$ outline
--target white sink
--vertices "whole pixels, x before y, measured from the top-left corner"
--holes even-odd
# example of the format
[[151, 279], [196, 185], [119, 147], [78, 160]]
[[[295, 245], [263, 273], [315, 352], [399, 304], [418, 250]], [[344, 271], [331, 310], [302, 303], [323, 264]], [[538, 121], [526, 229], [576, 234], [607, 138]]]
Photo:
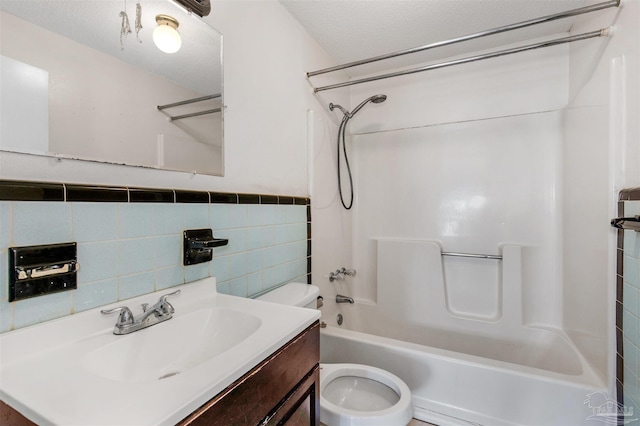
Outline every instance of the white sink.
[[0, 399], [37, 424], [92, 425], [173, 425], [208, 401], [318, 319], [320, 311], [292, 307], [216, 293], [215, 278], [209, 278], [181, 286], [181, 294], [170, 299], [175, 311], [172, 319], [127, 335], [117, 336], [112, 332], [117, 317], [99, 314], [101, 309], [124, 305], [139, 313], [141, 303], [154, 303], [162, 295], [174, 289], [154, 293], [0, 335]]
[[244, 312], [222, 308], [205, 308], [174, 318], [163, 323], [123, 336], [113, 342], [87, 353], [82, 362], [82, 367], [92, 373], [109, 379], [130, 382], [142, 382], [165, 379], [174, 376], [202, 363], [212, 359], [247, 339], [257, 331], [262, 322], [258, 317]]

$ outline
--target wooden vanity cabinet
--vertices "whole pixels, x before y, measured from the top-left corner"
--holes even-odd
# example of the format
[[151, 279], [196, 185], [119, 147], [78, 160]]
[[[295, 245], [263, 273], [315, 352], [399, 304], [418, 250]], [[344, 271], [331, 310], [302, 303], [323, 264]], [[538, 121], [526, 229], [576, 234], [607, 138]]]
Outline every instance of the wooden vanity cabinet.
[[320, 425], [319, 386], [319, 322], [315, 323], [290, 341], [261, 363], [182, 421], [180, 425], [200, 426], [209, 425], [239, 426], [260, 425], [316, 426]]

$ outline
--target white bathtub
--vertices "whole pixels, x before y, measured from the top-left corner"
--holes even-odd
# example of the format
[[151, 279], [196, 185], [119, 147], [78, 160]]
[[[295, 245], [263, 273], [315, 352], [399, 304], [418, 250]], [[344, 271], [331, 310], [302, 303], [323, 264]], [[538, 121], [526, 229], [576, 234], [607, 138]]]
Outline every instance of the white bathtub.
[[556, 425], [563, 426], [599, 424], [587, 418], [594, 412], [585, 402], [592, 392], [606, 392], [604, 386], [569, 340], [558, 332], [528, 327], [517, 340], [505, 341], [432, 329], [394, 325], [381, 315], [375, 315], [375, 307], [357, 304], [345, 306], [343, 326], [329, 325], [321, 331], [321, 362], [361, 363], [375, 366], [389, 371], [403, 379], [412, 391], [416, 418], [443, 426], [477, 424], [490, 426], [507, 425]]

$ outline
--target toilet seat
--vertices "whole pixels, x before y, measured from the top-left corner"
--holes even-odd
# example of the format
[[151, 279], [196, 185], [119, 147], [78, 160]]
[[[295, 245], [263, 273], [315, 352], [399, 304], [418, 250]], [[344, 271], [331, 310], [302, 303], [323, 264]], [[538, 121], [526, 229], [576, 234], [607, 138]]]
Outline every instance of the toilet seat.
[[[329, 426], [393, 426], [406, 426], [413, 416], [413, 406], [409, 388], [401, 379], [389, 372], [375, 367], [358, 364], [328, 364], [320, 363], [320, 394], [321, 422]], [[325, 398], [324, 393], [330, 383], [339, 377], [353, 377], [369, 379], [379, 383], [380, 391], [384, 391], [385, 386], [394, 391], [400, 399], [390, 407], [369, 411], [362, 411], [346, 408], [332, 402]], [[349, 394], [351, 390], [346, 390], [345, 394]]]

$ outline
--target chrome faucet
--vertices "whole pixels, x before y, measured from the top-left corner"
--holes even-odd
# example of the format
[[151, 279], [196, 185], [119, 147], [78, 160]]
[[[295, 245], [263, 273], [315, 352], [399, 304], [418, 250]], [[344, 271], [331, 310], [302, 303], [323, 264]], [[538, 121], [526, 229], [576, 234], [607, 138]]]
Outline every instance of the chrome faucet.
[[336, 270], [336, 272], [330, 272], [329, 277], [329, 281], [332, 282], [336, 281], [337, 280], [344, 280], [344, 275], [340, 270]]
[[350, 276], [355, 276], [356, 274], [356, 270], [354, 269], [347, 269], [344, 267], [339, 270], [339, 273], [342, 273], [343, 275]]
[[151, 326], [170, 319], [175, 311], [174, 307], [167, 301], [167, 297], [180, 294], [181, 290], [178, 290], [164, 295], [149, 309], [147, 303], [142, 304], [143, 313], [135, 317], [130, 309], [125, 306], [115, 308], [107, 310], [101, 310], [101, 314], [109, 314], [120, 311], [120, 314], [112, 332], [117, 335], [125, 335]]
[[354, 304], [354, 299], [350, 297], [338, 294], [337, 296], [336, 294], [336, 303], [347, 303]]
[[329, 282], [333, 282], [337, 280], [344, 280], [346, 275], [347, 276], [355, 276], [356, 274], [356, 270], [354, 269], [347, 269], [344, 267], [340, 268], [342, 269], [338, 269], [334, 272], [330, 272], [329, 277]]

